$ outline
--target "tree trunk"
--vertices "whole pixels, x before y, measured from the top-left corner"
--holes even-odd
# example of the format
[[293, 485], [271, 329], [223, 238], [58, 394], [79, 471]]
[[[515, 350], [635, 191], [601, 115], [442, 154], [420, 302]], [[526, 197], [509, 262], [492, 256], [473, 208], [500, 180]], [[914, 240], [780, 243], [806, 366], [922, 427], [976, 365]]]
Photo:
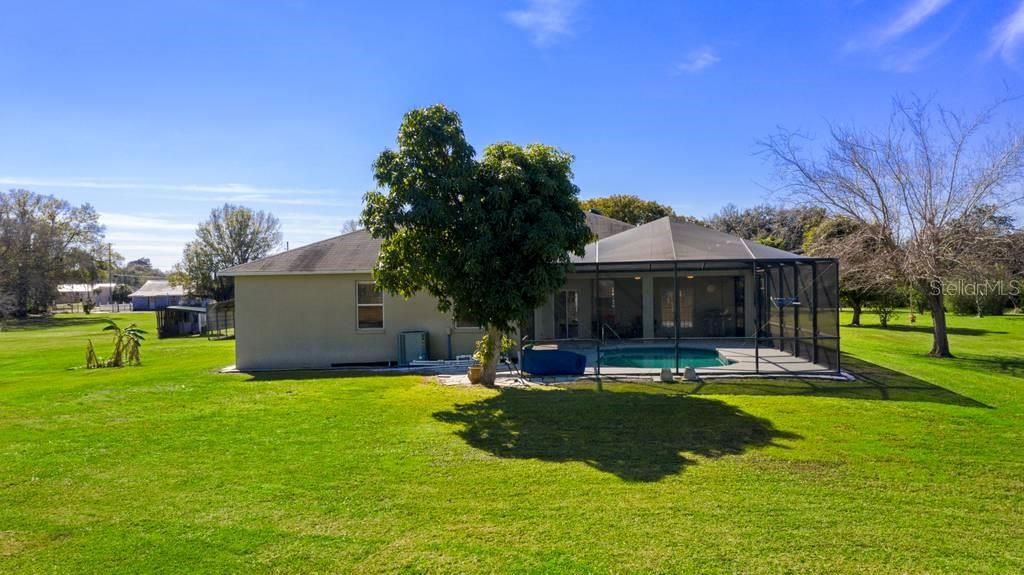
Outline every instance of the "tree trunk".
[[859, 300], [850, 301], [851, 303], [853, 313], [850, 325], [853, 326], [861, 326], [860, 321], [862, 309], [862, 304]]
[[944, 307], [944, 299], [942, 293], [928, 293], [927, 297], [931, 310], [931, 314], [933, 322], [933, 346], [931, 350], [930, 355], [934, 357], [953, 357], [949, 349], [946, 322], [946, 313]]
[[480, 365], [482, 369], [480, 383], [489, 387], [494, 386], [497, 366], [500, 359], [501, 344], [503, 333], [494, 326], [488, 326], [487, 330], [488, 344], [488, 353], [484, 362]]

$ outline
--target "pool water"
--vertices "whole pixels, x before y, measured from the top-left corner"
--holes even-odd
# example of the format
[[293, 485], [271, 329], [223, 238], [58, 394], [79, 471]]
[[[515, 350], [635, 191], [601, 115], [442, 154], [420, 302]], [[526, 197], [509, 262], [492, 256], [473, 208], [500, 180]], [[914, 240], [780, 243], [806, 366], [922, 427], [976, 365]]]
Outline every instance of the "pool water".
[[[645, 347], [641, 348], [627, 348], [607, 350], [602, 353], [601, 365], [611, 367], [651, 368], [657, 369], [666, 368], [674, 368], [675, 351], [674, 347]], [[678, 368], [692, 367], [696, 368], [728, 365], [735, 362], [722, 357], [716, 350], [679, 347], [678, 352]]]

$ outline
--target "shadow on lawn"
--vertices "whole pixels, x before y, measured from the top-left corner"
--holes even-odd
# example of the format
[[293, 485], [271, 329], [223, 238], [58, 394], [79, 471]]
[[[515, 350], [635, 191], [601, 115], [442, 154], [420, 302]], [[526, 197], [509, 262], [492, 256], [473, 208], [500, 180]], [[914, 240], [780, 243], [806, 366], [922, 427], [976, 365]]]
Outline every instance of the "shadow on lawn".
[[1024, 358], [967, 354], [957, 356], [955, 360], [973, 369], [984, 371], [998, 371], [1015, 378], [1024, 378]]
[[[918, 325], [906, 325], [892, 324], [884, 328], [877, 324], [867, 324], [858, 326], [844, 325], [843, 327], [847, 329], [862, 329], [881, 330], [893, 332], [908, 332], [926, 334], [932, 335], [933, 331], [932, 326]], [[1009, 332], [984, 329], [980, 328], [956, 327], [947, 327], [947, 332], [951, 335], [978, 336], [983, 335], [1004, 335]]]
[[693, 383], [671, 384], [675, 386], [684, 386], [690, 395], [775, 395], [829, 397], [855, 399], [939, 403], [969, 407], [992, 408], [985, 404], [915, 377], [852, 357], [843, 353], [841, 360], [843, 369], [856, 375], [856, 381], [802, 378], [784, 378], [714, 379]]
[[533, 459], [555, 462], [579, 461], [628, 481], [657, 481], [697, 462], [694, 456], [713, 458], [739, 454], [750, 448], [776, 445], [775, 439], [800, 439], [799, 435], [775, 429], [772, 423], [717, 400], [692, 397], [676, 393], [657, 393], [629, 391], [615, 392], [571, 388], [550, 391], [505, 389], [495, 396], [433, 414], [439, 421], [460, 425], [459, 435], [470, 445], [504, 458]]
[[97, 325], [102, 323], [107, 314], [98, 314], [98, 315], [86, 317], [62, 317], [58, 315], [52, 316], [32, 317], [25, 319], [9, 320], [5, 327], [5, 331], [12, 332], [40, 330], [45, 329], [67, 327], [72, 327], [84, 325]]

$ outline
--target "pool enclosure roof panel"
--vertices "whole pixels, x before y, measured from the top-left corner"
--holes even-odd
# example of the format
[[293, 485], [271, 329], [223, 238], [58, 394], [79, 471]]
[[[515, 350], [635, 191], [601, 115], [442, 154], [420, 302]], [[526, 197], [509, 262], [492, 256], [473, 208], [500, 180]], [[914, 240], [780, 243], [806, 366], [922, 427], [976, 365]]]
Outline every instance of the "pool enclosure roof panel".
[[665, 217], [589, 244], [583, 257], [573, 257], [573, 262], [579, 264], [632, 263], [679, 261], [712, 261], [803, 260], [802, 256], [743, 239], [674, 217]]

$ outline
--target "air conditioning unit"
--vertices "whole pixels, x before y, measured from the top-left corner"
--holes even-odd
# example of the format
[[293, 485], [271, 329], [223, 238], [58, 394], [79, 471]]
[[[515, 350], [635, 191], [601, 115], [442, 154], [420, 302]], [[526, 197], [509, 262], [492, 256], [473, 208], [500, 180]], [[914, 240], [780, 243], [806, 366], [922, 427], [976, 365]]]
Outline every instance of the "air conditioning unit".
[[428, 331], [402, 331], [398, 337], [398, 343], [399, 365], [409, 365], [412, 361], [419, 360], [429, 360], [428, 335]]

